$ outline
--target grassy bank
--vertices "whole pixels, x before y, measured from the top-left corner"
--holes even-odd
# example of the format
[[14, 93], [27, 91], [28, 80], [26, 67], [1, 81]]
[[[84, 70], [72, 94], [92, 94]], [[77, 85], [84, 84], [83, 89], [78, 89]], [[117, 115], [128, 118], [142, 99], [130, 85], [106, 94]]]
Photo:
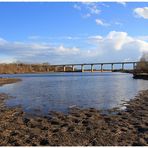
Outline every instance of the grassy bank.
[[62, 113], [54, 112], [50, 112], [48, 116], [42, 117], [31, 117], [26, 114], [22, 109], [17, 107], [13, 108], [9, 108], [5, 106], [4, 101], [9, 97], [5, 94], [0, 94], [0, 146], [36, 146], [34, 145], [42, 146], [46, 145], [47, 146], [110, 146], [143, 145], [148, 145], [148, 90], [142, 92], [134, 99], [129, 102], [126, 111], [120, 111], [115, 115], [105, 115], [100, 111], [93, 108], [86, 109], [74, 108], [70, 110], [69, 114], [66, 115]]
[[[0, 64], [0, 74], [14, 74], [29, 73], [40, 73], [55, 72], [59, 72], [63, 71], [63, 67], [59, 66], [59, 67], [52, 66], [47, 64], [27, 64], [21, 63], [19, 64], [13, 63], [9, 64]], [[72, 71], [72, 68], [70, 67], [66, 67], [66, 71]]]

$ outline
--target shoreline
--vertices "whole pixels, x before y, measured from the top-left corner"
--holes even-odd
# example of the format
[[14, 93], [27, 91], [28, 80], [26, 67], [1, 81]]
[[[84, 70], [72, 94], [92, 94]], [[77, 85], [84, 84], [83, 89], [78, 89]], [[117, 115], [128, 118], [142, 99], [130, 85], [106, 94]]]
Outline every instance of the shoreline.
[[15, 78], [5, 78], [1, 77], [3, 78], [0, 77], [0, 86], [7, 84], [10, 84], [15, 83], [21, 81], [21, 79]]
[[[38, 71], [26, 72], [14, 72], [8, 73], [10, 72], [0, 73], [0, 75], [6, 75], [9, 74], [7, 75], [11, 74], [15, 75], [16, 74], [41, 74], [48, 73], [46, 74], [51, 73], [75, 73], [79, 72], [80, 73], [91, 72], [91, 70], [87, 70], [87, 69], [82, 72], [80, 69], [78, 69], [74, 71], [70, 70], [62, 71], [41, 71], [43, 72]], [[95, 70], [95, 68], [92, 73], [95, 72], [101, 73], [105, 72], [109, 72], [116, 73], [118, 72], [122, 73], [126, 73], [133, 74], [133, 70], [127, 70], [129, 69], [125, 70], [119, 70], [121, 69], [117, 70], [119, 69], [115, 70], [111, 70], [103, 69], [103, 71], [99, 70]]]
[[133, 76], [134, 79], [139, 79], [148, 80], [148, 73], [134, 73]]
[[[138, 96], [128, 102], [127, 109], [124, 111], [119, 111], [114, 115], [110, 114], [108, 115], [102, 114], [99, 110], [92, 108], [84, 109], [76, 108], [72, 108], [68, 114], [57, 112], [50, 112], [48, 116], [40, 117], [28, 117], [26, 113], [19, 107], [8, 108], [4, 105], [4, 101], [10, 98], [5, 94], [0, 94], [0, 145], [3, 146], [36, 146], [34, 145], [41, 146], [96, 146], [144, 146], [148, 146], [148, 90], [139, 92]], [[19, 82], [16, 79], [12, 82], [7, 79], [7, 83]], [[6, 80], [4, 84], [2, 85], [6, 84]]]

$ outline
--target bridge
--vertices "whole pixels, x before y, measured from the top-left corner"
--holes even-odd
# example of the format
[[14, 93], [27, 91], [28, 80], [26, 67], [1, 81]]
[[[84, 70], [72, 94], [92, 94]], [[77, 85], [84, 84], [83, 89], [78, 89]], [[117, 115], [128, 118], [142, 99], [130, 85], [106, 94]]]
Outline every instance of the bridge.
[[81, 70], [79, 71], [84, 72], [85, 72], [84, 66], [89, 65], [87, 66], [91, 66], [90, 71], [93, 72], [94, 72], [94, 66], [96, 65], [100, 66], [100, 69], [97, 71], [103, 72], [104, 71], [103, 66], [106, 65], [110, 65], [110, 71], [114, 71], [115, 69], [114, 70], [114, 65], [121, 65], [121, 70], [123, 71], [127, 69], [123, 68], [126, 66], [124, 65], [130, 64], [134, 65], [133, 66], [132, 70], [134, 70], [137, 63], [140, 63], [138, 62], [110, 62], [112, 63], [108, 62], [110, 63], [90, 63], [76, 64], [68, 64], [54, 65], [50, 65], [53, 66], [56, 68], [57, 67], [63, 67], [63, 72], [66, 72], [66, 67], [71, 67], [73, 72], [77, 71], [75, 69], [76, 66], [81, 66]]

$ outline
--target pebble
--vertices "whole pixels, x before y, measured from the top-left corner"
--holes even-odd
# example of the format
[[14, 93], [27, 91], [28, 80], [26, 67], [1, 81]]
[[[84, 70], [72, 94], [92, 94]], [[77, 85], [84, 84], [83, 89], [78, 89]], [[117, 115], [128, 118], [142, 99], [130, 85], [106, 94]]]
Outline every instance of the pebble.
[[40, 141], [40, 145], [44, 146], [48, 146], [49, 144], [48, 139], [43, 139]]

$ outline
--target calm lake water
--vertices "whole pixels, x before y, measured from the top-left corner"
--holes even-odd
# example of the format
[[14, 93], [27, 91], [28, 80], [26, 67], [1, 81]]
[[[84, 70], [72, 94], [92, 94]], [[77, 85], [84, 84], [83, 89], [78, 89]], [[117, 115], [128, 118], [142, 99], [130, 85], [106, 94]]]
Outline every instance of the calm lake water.
[[137, 80], [133, 79], [131, 74], [119, 73], [52, 73], [48, 74], [26, 74], [4, 75], [0, 75], [4, 77], [14, 77], [21, 78], [22, 81], [14, 84], [10, 84], [0, 87], [0, 92], [8, 93], [10, 96], [15, 96], [5, 102], [9, 106], [14, 106], [21, 105], [26, 112], [29, 113], [39, 115], [46, 115], [50, 111], [58, 111], [67, 112], [68, 108], [72, 106], [76, 106], [84, 108], [93, 107], [99, 109], [104, 109], [102, 110], [110, 109], [114, 107], [121, 107], [122, 101], [127, 101], [133, 98], [138, 92], [138, 91], [148, 89], [148, 81], [144, 80]]

